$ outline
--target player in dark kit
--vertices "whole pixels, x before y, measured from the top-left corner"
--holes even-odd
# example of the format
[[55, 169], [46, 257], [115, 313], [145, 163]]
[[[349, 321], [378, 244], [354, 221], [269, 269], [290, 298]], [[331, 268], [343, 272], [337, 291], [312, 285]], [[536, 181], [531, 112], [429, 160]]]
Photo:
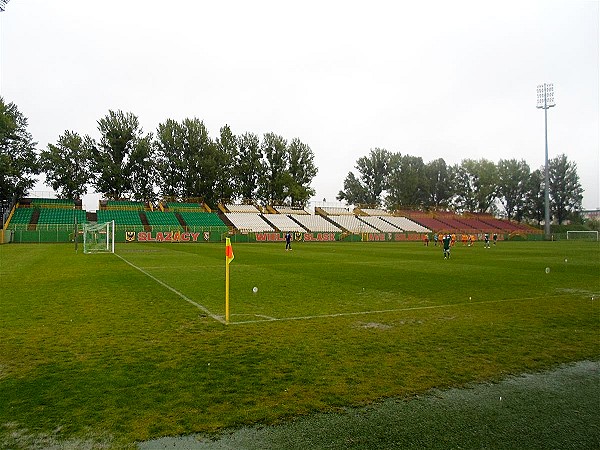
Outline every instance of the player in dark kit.
[[286, 251], [291, 250], [292, 250], [291, 245], [291, 233], [289, 232], [287, 232], [285, 236], [286, 244], [286, 248], [285, 246]]
[[490, 248], [490, 246], [489, 233], [485, 233], [484, 238], [484, 248]]
[[449, 235], [444, 235], [443, 240], [442, 238], [444, 259], [448, 259], [450, 258], [450, 254], [451, 236]]

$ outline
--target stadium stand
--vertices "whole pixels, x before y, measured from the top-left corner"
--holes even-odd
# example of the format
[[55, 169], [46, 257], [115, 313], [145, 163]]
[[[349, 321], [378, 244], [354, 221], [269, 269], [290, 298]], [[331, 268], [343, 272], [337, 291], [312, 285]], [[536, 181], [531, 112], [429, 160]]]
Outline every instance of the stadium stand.
[[312, 215], [295, 214], [288, 216], [300, 224], [304, 228], [311, 232], [338, 232], [343, 231], [332, 223], [327, 220], [323, 217], [319, 215]]
[[364, 222], [382, 232], [396, 232], [401, 231], [401, 229], [379, 217], [367, 216], [360, 216], [358, 219]]
[[286, 215], [282, 214], [265, 214], [263, 217], [279, 231], [284, 232], [288, 231], [293, 232], [304, 232], [306, 231], [303, 227]]
[[405, 217], [391, 216], [384, 216], [380, 217], [383, 221], [387, 222], [399, 228], [404, 231], [415, 232], [425, 232], [423, 233], [431, 232], [432, 230], [417, 223]]
[[358, 219], [355, 215], [329, 215], [328, 219], [332, 221], [344, 230], [346, 230], [352, 233], [376, 233], [380, 231], [367, 223]]
[[186, 224], [191, 227], [198, 228], [218, 230], [224, 232], [228, 230], [228, 228], [225, 224], [219, 217], [217, 214], [204, 212], [199, 212], [181, 211], [180, 214]]
[[108, 222], [113, 220], [115, 221], [115, 225], [119, 225], [123, 226], [128, 225], [133, 225], [138, 226], [143, 225], [141, 220], [139, 211], [129, 210], [97, 210], [97, 222]]
[[176, 213], [171, 212], [153, 211], [146, 211], [145, 214], [148, 221], [149, 225], [154, 226], [171, 226], [180, 227], [182, 226], [175, 214]]
[[13, 225], [18, 225], [29, 224], [31, 220], [34, 209], [32, 208], [16, 208], [12, 217], [9, 223]]
[[256, 206], [247, 204], [235, 205], [237, 204], [225, 204], [224, 206], [229, 213], [259, 213], [261, 212]]
[[44, 208], [59, 208], [72, 209], [75, 204], [74, 200], [65, 199], [49, 198], [35, 198], [31, 200], [31, 206], [35, 207]]
[[205, 212], [204, 207], [198, 203], [194, 203], [172, 202], [163, 203], [163, 208], [169, 211], [176, 212]]
[[37, 225], [52, 224], [73, 224], [76, 217], [78, 223], [82, 223], [87, 222], [86, 215], [86, 211], [73, 209], [61, 208], [39, 208], [39, 217], [37, 221]]
[[142, 211], [146, 209], [146, 205], [142, 202], [129, 201], [123, 200], [100, 200], [99, 205], [99, 210], [105, 210], [103, 209], [112, 210], [127, 210]]
[[360, 208], [358, 210], [368, 216], [391, 216], [391, 214], [385, 210], [381, 209]]
[[231, 212], [224, 215], [233, 225], [237, 229], [244, 232], [260, 232], [275, 231], [265, 220], [264, 221], [258, 213], [255, 214], [247, 212]]
[[349, 209], [351, 208], [345, 207], [330, 207], [325, 206], [321, 207], [316, 207], [315, 210], [316, 213], [322, 215], [337, 215], [335, 216], [344, 215], [354, 215], [354, 212]]
[[310, 214], [310, 212], [303, 208], [297, 208], [286, 206], [273, 206], [272, 208], [279, 214], [301, 214], [306, 215]]

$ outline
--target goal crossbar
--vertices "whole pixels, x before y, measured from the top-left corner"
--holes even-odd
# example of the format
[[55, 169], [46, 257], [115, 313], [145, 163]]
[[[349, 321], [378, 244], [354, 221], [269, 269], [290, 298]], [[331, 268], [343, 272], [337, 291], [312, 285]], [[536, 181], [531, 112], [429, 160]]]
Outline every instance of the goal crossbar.
[[583, 239], [599, 241], [599, 235], [598, 231], [594, 230], [589, 230], [591, 231], [567, 231], [567, 240], [581, 240]]

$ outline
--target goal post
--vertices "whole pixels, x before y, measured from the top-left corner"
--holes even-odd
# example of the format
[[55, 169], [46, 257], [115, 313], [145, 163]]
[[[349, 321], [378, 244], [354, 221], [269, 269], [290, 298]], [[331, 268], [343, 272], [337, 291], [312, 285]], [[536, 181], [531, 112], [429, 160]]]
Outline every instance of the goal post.
[[567, 231], [567, 240], [579, 240], [598, 241], [599, 239], [598, 235], [598, 231]]
[[94, 253], [114, 253], [114, 241], [115, 224], [113, 219], [113, 221], [101, 223], [83, 223], [83, 245], [85, 254]]

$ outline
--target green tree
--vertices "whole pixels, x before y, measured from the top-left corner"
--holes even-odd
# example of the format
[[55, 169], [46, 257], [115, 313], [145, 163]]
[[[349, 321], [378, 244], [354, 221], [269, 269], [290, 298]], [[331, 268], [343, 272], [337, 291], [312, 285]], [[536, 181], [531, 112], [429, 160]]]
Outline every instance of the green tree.
[[131, 178], [131, 155], [139, 140], [143, 137], [138, 118], [131, 113], [110, 110], [108, 115], [98, 121], [98, 128], [101, 137], [99, 144], [95, 145], [91, 153], [91, 169], [94, 175], [92, 181], [93, 186], [108, 199], [119, 199], [131, 194], [133, 189]]
[[28, 122], [14, 103], [5, 103], [4, 99], [0, 96], [0, 204], [2, 211], [10, 204], [12, 200], [22, 198], [35, 184], [35, 175], [39, 174], [39, 163], [35, 148], [37, 143], [33, 142], [31, 134], [27, 130]]
[[221, 201], [230, 200], [234, 198], [236, 191], [232, 178], [235, 176], [235, 166], [238, 154], [238, 138], [232, 132], [229, 126], [226, 125], [220, 128], [220, 135], [216, 142], [216, 147], [215, 156], [218, 169], [216, 173], [216, 182], [214, 188], [217, 196]]
[[269, 204], [274, 205], [284, 204], [287, 195], [286, 186], [289, 182], [289, 174], [288, 170], [289, 158], [287, 151], [287, 141], [282, 137], [273, 133], [265, 133], [261, 146], [264, 157], [265, 165], [264, 163], [265, 171], [261, 179], [259, 193], [262, 200]]
[[238, 139], [238, 151], [235, 166], [234, 173], [238, 188], [236, 193], [240, 195], [243, 201], [249, 201], [257, 198], [258, 192], [259, 182], [261, 175], [264, 171], [263, 156], [259, 137], [252, 133], [245, 133]]
[[289, 164], [288, 169], [289, 179], [287, 187], [287, 192], [292, 206], [305, 206], [308, 201], [316, 192], [309, 186], [316, 175], [318, 170], [314, 163], [314, 155], [309, 146], [303, 143], [297, 137], [291, 141], [288, 147], [288, 152]]
[[541, 225], [545, 217], [545, 198], [544, 175], [544, 168], [535, 170], [530, 174], [527, 184], [526, 204], [524, 214], [524, 218], [536, 222], [539, 227]]
[[168, 119], [163, 123], [159, 124], [155, 141], [155, 151], [157, 174], [157, 181], [159, 192], [162, 197], [177, 199], [181, 199], [183, 195], [184, 187], [183, 181], [185, 177], [187, 165], [187, 160], [183, 157], [184, 147], [184, 133], [182, 125], [172, 119]]
[[559, 225], [563, 224], [566, 220], [578, 215], [582, 207], [583, 189], [579, 181], [576, 163], [568, 161], [566, 154], [562, 154], [549, 161], [549, 175], [550, 197], [550, 203], [552, 215]]
[[457, 207], [463, 211], [480, 212], [494, 212], [494, 203], [497, 197], [496, 193], [498, 180], [498, 176], [496, 164], [486, 159], [477, 160], [466, 159], [456, 168], [455, 189], [455, 194], [454, 201]]
[[152, 133], [137, 139], [132, 150], [128, 167], [128, 171], [130, 175], [131, 188], [132, 198], [137, 201], [143, 201], [150, 202], [156, 199], [155, 189], [157, 176], [156, 175], [155, 146]]
[[48, 144], [48, 149], [40, 153], [40, 165], [46, 176], [46, 180], [50, 185], [62, 198], [73, 199], [81, 198], [87, 191], [87, 185], [90, 181], [92, 175], [90, 171], [88, 162], [94, 145], [93, 140], [88, 136], [81, 137], [77, 132], [66, 131], [59, 137], [56, 145]]
[[[387, 187], [390, 159], [391, 161], [391, 153], [384, 149], [376, 148], [371, 150], [369, 156], [359, 158], [355, 167], [361, 176], [357, 179], [352, 173], [349, 173], [344, 182], [344, 191], [338, 192], [337, 200], [344, 200], [348, 203], [359, 204], [357, 203], [379, 206], [382, 202], [382, 194]], [[352, 190], [345, 190], [348, 188]]]
[[390, 155], [388, 182], [388, 195], [386, 198], [386, 202], [388, 209], [412, 208], [419, 208], [427, 201], [427, 177], [425, 165], [421, 157], [417, 157], [408, 155], [401, 155], [398, 153]]
[[425, 201], [425, 206], [438, 208], [442, 207], [446, 207], [450, 204], [453, 194], [453, 185], [452, 172], [443, 159], [439, 158], [426, 164], [425, 169], [425, 181], [427, 197]]
[[524, 217], [527, 206], [527, 193], [529, 189], [528, 183], [530, 178], [530, 166], [523, 160], [518, 161], [515, 159], [505, 160], [501, 159], [498, 163], [497, 167], [498, 173], [498, 198], [505, 210], [509, 219], [515, 219], [520, 222]]

